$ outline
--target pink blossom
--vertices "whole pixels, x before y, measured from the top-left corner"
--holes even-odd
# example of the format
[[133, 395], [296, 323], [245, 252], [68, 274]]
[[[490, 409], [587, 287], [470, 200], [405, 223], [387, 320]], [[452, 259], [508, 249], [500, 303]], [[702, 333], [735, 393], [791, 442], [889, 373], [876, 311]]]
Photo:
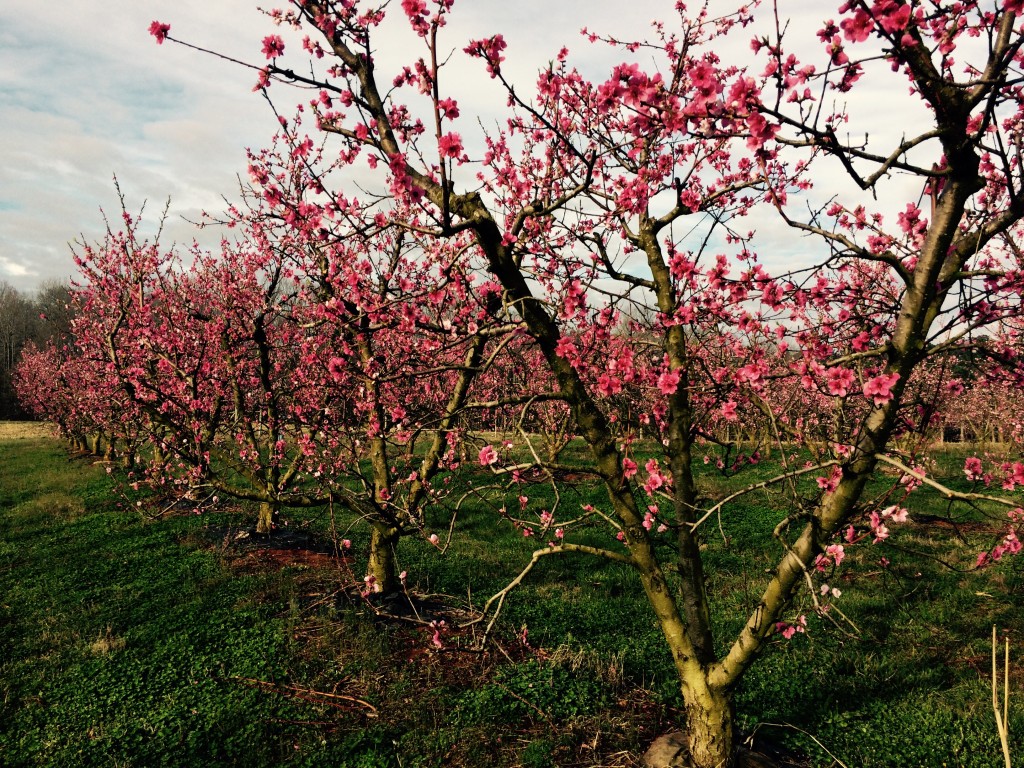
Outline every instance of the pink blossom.
[[371, 592], [379, 592], [383, 589], [374, 575], [371, 574], [364, 577], [364, 581], [366, 585], [366, 589], [363, 593], [364, 597]]
[[816, 482], [821, 489], [827, 493], [830, 493], [836, 489], [842, 477], [842, 471], [839, 466], [833, 467], [828, 477], [820, 477], [816, 478]]
[[886, 32], [891, 34], [901, 31], [906, 28], [911, 16], [911, 5], [898, 3], [894, 0], [876, 0], [874, 8], [880, 24]]
[[433, 630], [432, 637], [432, 643], [436, 648], [441, 649], [444, 647], [442, 640], [442, 631], [446, 628], [446, 623], [443, 621], [432, 621], [430, 626]]
[[784, 638], [788, 640], [793, 638], [796, 633], [805, 633], [806, 629], [806, 617], [802, 615], [797, 619], [796, 623], [780, 622], [776, 623], [776, 631], [780, 632]]
[[1001, 465], [1004, 474], [1004, 478], [1002, 484], [1002, 488], [1008, 491], [1012, 491], [1019, 485], [1024, 485], [1024, 465], [1019, 462], [1007, 462]]
[[747, 125], [749, 133], [746, 143], [747, 147], [755, 151], [762, 149], [772, 139], [779, 129], [778, 125], [771, 123], [759, 112], [754, 112], [747, 119]]
[[871, 17], [867, 12], [862, 9], [858, 9], [852, 19], [845, 19], [839, 24], [846, 38], [852, 42], [864, 42], [869, 36], [873, 26]]
[[622, 459], [623, 476], [628, 479], [637, 474], [638, 470], [637, 464], [630, 458], [627, 457]]
[[681, 379], [680, 371], [677, 369], [664, 371], [658, 376], [657, 385], [660, 392], [665, 395], [671, 395], [675, 392]]
[[1004, 545], [1010, 554], [1018, 554], [1022, 548], [1022, 544], [1016, 535], [1016, 533], [1011, 531], [1004, 540]]
[[262, 51], [267, 58], [272, 59], [284, 53], [284, 40], [278, 35], [269, 35], [263, 39]]
[[656, 472], [650, 474], [644, 486], [645, 491], [650, 495], [651, 495], [665, 484], [665, 478], [660, 474]]
[[430, 28], [425, 18], [428, 14], [427, 7], [425, 0], [402, 0], [401, 5], [413, 28], [419, 36], [424, 36], [428, 33]]
[[918, 226], [920, 220], [921, 210], [913, 203], [911, 202], [906, 204], [906, 209], [898, 214], [898, 224], [903, 231], [908, 234]]
[[463, 152], [463, 147], [461, 138], [458, 133], [451, 132], [441, 136], [438, 140], [438, 147], [442, 157], [455, 158], [459, 158]]
[[473, 41], [463, 50], [469, 55], [484, 58], [487, 62], [487, 71], [493, 79], [500, 73], [500, 63], [506, 59], [500, 53], [508, 46], [500, 33], [490, 38]]
[[720, 409], [723, 417], [728, 421], [733, 422], [738, 420], [739, 416], [737, 410], [738, 404], [734, 401], [731, 400], [724, 403]]
[[430, 535], [428, 540], [432, 545], [437, 546], [439, 543], [439, 538], [436, 533]]
[[730, 88], [728, 94], [728, 101], [730, 106], [744, 109], [750, 104], [757, 104], [759, 97], [759, 90], [753, 78], [746, 76], [740, 76], [733, 84]]
[[603, 396], [607, 397], [622, 391], [622, 382], [616, 377], [606, 373], [598, 376], [598, 392]]
[[169, 24], [153, 21], [150, 25], [148, 31], [156, 40], [157, 44], [162, 44], [169, 34], [171, 28]]
[[981, 460], [976, 457], [969, 457], [965, 460], [964, 469], [967, 480], [974, 481], [980, 480], [983, 476], [983, 468]]
[[882, 519], [888, 519], [896, 523], [903, 523], [907, 521], [908, 509], [893, 505], [882, 511], [881, 516]]
[[845, 557], [845, 550], [843, 544], [831, 544], [826, 549], [826, 555], [832, 558], [835, 565], [839, 566]]
[[452, 120], [458, 118], [460, 114], [456, 101], [451, 98], [446, 98], [438, 101], [437, 106], [442, 118]]
[[497, 463], [499, 456], [494, 447], [490, 445], [486, 445], [480, 450], [478, 455], [479, 463], [483, 466], [489, 466]]
[[562, 336], [558, 341], [556, 347], [556, 354], [571, 363], [573, 363], [578, 359], [579, 355], [578, 349], [568, 337]]
[[890, 375], [883, 374], [868, 380], [863, 386], [863, 392], [864, 396], [872, 399], [875, 406], [881, 406], [888, 402], [892, 399], [891, 389], [901, 377], [897, 372]]
[[852, 370], [836, 366], [826, 370], [826, 385], [830, 394], [840, 397], [844, 397], [848, 394], [856, 376]]

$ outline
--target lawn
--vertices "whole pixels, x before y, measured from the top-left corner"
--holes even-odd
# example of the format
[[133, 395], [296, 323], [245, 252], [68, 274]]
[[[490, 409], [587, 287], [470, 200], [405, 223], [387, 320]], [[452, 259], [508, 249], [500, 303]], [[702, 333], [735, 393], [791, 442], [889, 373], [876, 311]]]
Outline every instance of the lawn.
[[[580, 556], [546, 557], [510, 597], [487, 644], [479, 646], [485, 624], [465, 626], [485, 600], [518, 572], [537, 543], [496, 519], [497, 498], [462, 507], [446, 553], [420, 540], [403, 541], [399, 553], [411, 597], [375, 604], [358, 594], [368, 533], [337, 510], [336, 522], [352, 541], [351, 555], [334, 556], [326, 511], [290, 514], [286, 532], [266, 542], [246, 533], [252, 514], [226, 501], [198, 515], [185, 507], [151, 521], [121, 495], [106, 466], [68, 453], [59, 441], [37, 433], [18, 434], [0, 431], [0, 753], [4, 766], [324, 765], [341, 766], [632, 766], [652, 739], [671, 728], [680, 704], [667, 651], [629, 568]], [[1002, 765], [991, 706], [989, 640], [993, 623], [1010, 639], [1014, 659], [1024, 644], [1024, 619], [1018, 609], [1024, 581], [1021, 562], [1008, 559], [983, 572], [972, 569], [974, 555], [998, 537], [995, 526], [948, 510], [937, 496], [920, 493], [907, 523], [882, 544], [853, 547], [832, 583], [844, 593], [837, 604], [844, 615], [817, 616], [803, 596], [793, 608], [808, 615], [807, 633], [776, 639], [736, 693], [741, 722], [800, 766], [988, 767]], [[778, 550], [770, 532], [779, 518], [778, 498], [754, 493], [708, 529], [705, 553], [720, 634], [732, 632]], [[599, 491], [581, 483], [564, 505], [600, 501]], [[962, 456], [940, 456], [937, 469], [955, 482]], [[714, 496], [735, 482], [709, 472], [700, 482]], [[1011, 701], [1011, 740], [1024, 729], [1020, 708]], [[539, 483], [529, 490], [538, 498], [549, 492]], [[164, 506], [147, 499], [142, 512]]]

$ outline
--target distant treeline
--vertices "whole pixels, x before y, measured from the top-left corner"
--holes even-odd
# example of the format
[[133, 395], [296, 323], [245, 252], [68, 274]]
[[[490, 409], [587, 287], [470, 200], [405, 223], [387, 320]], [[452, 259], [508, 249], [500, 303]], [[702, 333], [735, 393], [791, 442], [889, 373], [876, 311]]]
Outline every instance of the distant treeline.
[[12, 374], [22, 350], [27, 343], [33, 342], [42, 347], [50, 339], [60, 340], [67, 337], [70, 331], [71, 315], [69, 308], [69, 288], [67, 284], [54, 281], [46, 282], [35, 293], [23, 293], [0, 279], [0, 419], [22, 418], [27, 415], [19, 406], [12, 387]]

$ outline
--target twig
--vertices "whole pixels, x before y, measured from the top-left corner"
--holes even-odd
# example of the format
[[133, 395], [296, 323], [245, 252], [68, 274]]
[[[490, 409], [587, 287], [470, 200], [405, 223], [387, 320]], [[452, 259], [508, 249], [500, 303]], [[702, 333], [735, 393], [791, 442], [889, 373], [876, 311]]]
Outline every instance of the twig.
[[704, 515], [695, 522], [690, 524], [691, 531], [695, 531], [698, 527], [730, 501], [759, 489], [763, 489], [787, 479], [839, 464], [839, 460], [831, 460], [824, 463], [791, 471], [764, 481], [746, 487], [727, 496], [706, 511]]
[[1010, 507], [1018, 507], [1018, 502], [1009, 499], [983, 494], [958, 492], [954, 491], [923, 474], [908, 467], [899, 461], [883, 454], [875, 454], [875, 458], [891, 465], [900, 470], [905, 474], [937, 490], [945, 498], [950, 500], [973, 501], [988, 501]]
[[324, 701], [321, 699], [334, 699], [360, 705], [369, 710], [367, 717], [378, 717], [378, 710], [370, 703], [358, 698], [344, 695], [325, 692], [316, 690], [251, 678], [231, 675], [228, 679], [240, 682], [253, 687], [272, 690], [283, 695], [296, 697], [309, 702], [323, 704], [337, 708], [344, 708], [343, 705], [335, 704], [330, 701]]
[[1009, 683], [1009, 638], [1005, 639], [1004, 668], [1004, 673], [1002, 697], [1002, 707], [1000, 707], [997, 660], [997, 638], [996, 625], [992, 627], [992, 685], [993, 705], [997, 729], [1006, 768], [1012, 768], [1010, 755], [1008, 721]]
[[791, 724], [785, 723], [776, 723], [762, 722], [757, 724], [746, 741], [747, 745], [752, 745], [754, 734], [763, 726], [785, 728], [795, 730], [807, 736], [812, 740], [836, 763], [842, 768], [848, 768], [848, 766], [826, 748], [817, 738], [807, 731]]
[[486, 642], [501, 611], [505, 599], [510, 592], [521, 583], [543, 556], [573, 552], [590, 554], [636, 567], [636, 563], [629, 556], [591, 546], [571, 544], [562, 544], [551, 547], [535, 550], [532, 554], [531, 560], [511, 582], [498, 592], [488, 599], [479, 616], [459, 626], [468, 627], [481, 622], [485, 619], [490, 608], [497, 602], [494, 614], [488, 623], [480, 645]]

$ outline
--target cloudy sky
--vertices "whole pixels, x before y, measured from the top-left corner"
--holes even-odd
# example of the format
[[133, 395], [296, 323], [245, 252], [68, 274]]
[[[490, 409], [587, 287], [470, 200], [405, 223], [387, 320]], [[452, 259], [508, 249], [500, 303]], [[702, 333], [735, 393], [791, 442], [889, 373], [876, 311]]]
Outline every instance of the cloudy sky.
[[[245, 166], [244, 148], [264, 146], [275, 129], [269, 106], [251, 89], [256, 77], [251, 70], [171, 44], [157, 45], [146, 29], [155, 18], [172, 25], [172, 35], [244, 60], [261, 63], [261, 39], [276, 30], [257, 9], [258, 0], [65, 0], [57, 6], [30, 0], [4, 0], [0, 5], [0, 233], [0, 279], [22, 290], [31, 290], [47, 279], [67, 279], [74, 271], [69, 242], [100, 239], [104, 229], [102, 210], [115, 219], [120, 209], [112, 180], [116, 174], [131, 212], [145, 203], [153, 220], [169, 198], [172, 206], [165, 238], [188, 244], [197, 234], [187, 220], [196, 220], [202, 210], [223, 210], [223, 197], [233, 198]], [[671, 18], [672, 0], [632, 0], [624, 16], [620, 0], [460, 0], [445, 38], [459, 57], [465, 41], [502, 31], [509, 43], [505, 71], [528, 89], [536, 73], [565, 43], [577, 62], [604, 72], [622, 56], [583, 42], [577, 33], [583, 25], [624, 38], [643, 38], [655, 18]], [[459, 102], [464, 113], [483, 114], [499, 109], [503, 100], [478, 63], [468, 66], [461, 86], [476, 103]], [[385, 27], [377, 45], [410, 58], [416, 42], [402, 23]], [[280, 85], [271, 90], [280, 101], [293, 100]], [[822, 8], [803, 21], [808, 25], [828, 14]]]

